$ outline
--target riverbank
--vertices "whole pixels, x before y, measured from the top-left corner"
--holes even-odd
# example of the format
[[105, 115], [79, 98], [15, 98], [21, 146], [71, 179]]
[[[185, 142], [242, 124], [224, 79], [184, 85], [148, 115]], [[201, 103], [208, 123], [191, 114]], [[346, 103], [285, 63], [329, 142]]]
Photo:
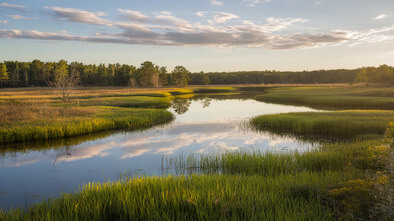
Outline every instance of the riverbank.
[[76, 193], [65, 194], [59, 198], [46, 201], [32, 206], [25, 211], [21, 209], [13, 210], [7, 213], [0, 212], [0, 218], [7, 220], [70, 220], [74, 219], [91, 220], [125, 219], [132, 220], [183, 219], [214, 220], [243, 219], [251, 220], [274, 219], [284, 220], [296, 218], [302, 220], [320, 220], [373, 218], [389, 219], [391, 206], [387, 192], [393, 185], [388, 163], [393, 158], [390, 148], [394, 131], [394, 124], [387, 131], [387, 141], [371, 141], [348, 144], [327, 144], [318, 149], [302, 153], [295, 152], [285, 153], [252, 153], [232, 152], [216, 155], [195, 157], [194, 155], [173, 159], [166, 163], [166, 167], [177, 168], [187, 174], [199, 173], [200, 175], [127, 178], [116, 182], [98, 183], [89, 183]]

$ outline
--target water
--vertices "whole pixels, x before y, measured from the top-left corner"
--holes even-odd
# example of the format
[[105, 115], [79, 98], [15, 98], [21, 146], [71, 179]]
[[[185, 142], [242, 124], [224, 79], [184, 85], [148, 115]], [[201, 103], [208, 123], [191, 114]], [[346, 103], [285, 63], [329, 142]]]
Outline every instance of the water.
[[101, 182], [118, 179], [124, 175], [160, 175], [162, 158], [174, 156], [203, 153], [212, 153], [224, 151], [242, 150], [246, 151], [255, 150], [287, 151], [296, 149], [301, 151], [311, 147], [311, 144], [299, 142], [295, 139], [279, 137], [268, 133], [260, 133], [247, 129], [242, 126], [247, 119], [256, 115], [293, 112], [315, 111], [311, 108], [271, 104], [260, 102], [234, 95], [218, 96], [203, 96], [186, 99], [176, 99], [169, 110], [175, 114], [176, 118], [173, 122], [141, 131], [128, 131], [108, 132], [42, 144], [15, 144], [5, 149], [0, 150], [0, 208], [4, 210], [20, 206], [24, 207], [47, 198], [57, 196], [64, 192], [73, 192], [86, 182]]

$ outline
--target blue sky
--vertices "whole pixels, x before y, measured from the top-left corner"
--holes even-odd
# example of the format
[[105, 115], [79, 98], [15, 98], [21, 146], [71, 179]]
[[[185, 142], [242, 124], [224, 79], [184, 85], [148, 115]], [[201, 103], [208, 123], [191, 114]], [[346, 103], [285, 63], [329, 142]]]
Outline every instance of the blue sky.
[[0, 60], [10, 60], [29, 61], [36, 59], [47, 61], [56, 61], [63, 59], [70, 61], [79, 61], [87, 64], [110, 63], [125, 63], [137, 66], [144, 61], [152, 61], [159, 66], [167, 66], [169, 70], [178, 65], [182, 65], [192, 71], [283, 70], [303, 70], [349, 68], [355, 68], [365, 66], [376, 66], [382, 64], [394, 65], [394, 0], [388, 0], [111, 0], [35, 0], [0, 0]]

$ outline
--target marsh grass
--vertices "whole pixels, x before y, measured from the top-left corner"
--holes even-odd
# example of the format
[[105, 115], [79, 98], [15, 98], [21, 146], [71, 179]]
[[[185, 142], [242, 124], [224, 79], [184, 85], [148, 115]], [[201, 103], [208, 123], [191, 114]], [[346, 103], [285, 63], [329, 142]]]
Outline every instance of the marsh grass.
[[[301, 220], [330, 220], [332, 216], [329, 209], [319, 202], [319, 192], [322, 186], [339, 182], [345, 174], [330, 173], [324, 174], [303, 172], [296, 176], [286, 175], [275, 177], [263, 177], [258, 175], [242, 177], [235, 175], [203, 175], [155, 177], [147, 177], [128, 179], [112, 183], [88, 183], [79, 193], [65, 194], [59, 198], [34, 205], [26, 211], [21, 210], [13, 210], [6, 214], [0, 212], [0, 218], [8, 220], [93, 220], [223, 220], [292, 220], [296, 219]], [[354, 176], [349, 172], [345, 176]]]
[[194, 93], [222, 93], [235, 92], [237, 89], [233, 87], [205, 87], [203, 88], [193, 88]]
[[[127, 177], [116, 182], [98, 183], [88, 183], [78, 192], [68, 194], [33, 205], [27, 209], [15, 209], [8, 212], [0, 212], [0, 219], [9, 220], [172, 220], [304, 220], [378, 219], [390, 220], [390, 205], [386, 204], [388, 210], [376, 217], [369, 212], [382, 203], [382, 195], [387, 198], [387, 194], [375, 194], [376, 186], [386, 187], [388, 177], [384, 175], [387, 165], [375, 168], [376, 157], [381, 155], [379, 144], [387, 142], [379, 140], [348, 143], [323, 145], [318, 149], [302, 153], [294, 152], [270, 153], [256, 152], [252, 153], [240, 152], [230, 152], [217, 155], [208, 155], [196, 157], [195, 155], [181, 156], [171, 161], [173, 167], [192, 169], [192, 175], [152, 177]], [[369, 178], [364, 171], [378, 171], [374, 178]], [[200, 168], [200, 175], [195, 175], [195, 168]], [[389, 128], [387, 134], [392, 134]], [[381, 159], [388, 157], [384, 155]]]
[[384, 135], [386, 129], [390, 121], [394, 121], [394, 111], [366, 110], [351, 110], [347, 111], [323, 112], [307, 112], [267, 115], [260, 116], [252, 118], [250, 122], [251, 126], [257, 130], [270, 131], [276, 133], [287, 133], [296, 135], [313, 136], [328, 136], [345, 139], [362, 138], [362, 135], [374, 134], [379, 135]]
[[278, 88], [269, 89], [267, 93], [255, 96], [255, 100], [272, 103], [296, 105], [301, 106], [307, 106], [322, 109], [369, 109], [390, 110], [394, 110], [394, 98], [387, 95], [394, 93], [392, 88], [363, 88], [341, 87], [282, 87]]
[[180, 155], [179, 157], [173, 157], [163, 160], [162, 164], [163, 172], [173, 170], [177, 174], [191, 174], [195, 173], [206, 174], [230, 174], [253, 175], [259, 175], [269, 177], [279, 176], [285, 174], [290, 174], [295, 175], [302, 172], [308, 171], [312, 172], [325, 173], [334, 171], [339, 172], [349, 170], [349, 164], [355, 169], [359, 170], [374, 169], [383, 169], [383, 166], [371, 163], [369, 148], [381, 140], [370, 140], [351, 143], [325, 144], [318, 148], [309, 150], [304, 152], [293, 151], [285, 152], [266, 152], [256, 151], [250, 152], [242, 151], [226, 152], [217, 154], [197, 155], [192, 154], [187, 156]]
[[95, 98], [85, 99], [79, 100], [79, 105], [84, 106], [109, 106], [122, 107], [145, 108], [167, 108], [171, 106], [171, 98], [169, 97], [152, 97], [144, 96], [139, 96], [109, 97]]
[[181, 88], [179, 89], [170, 90], [169, 93], [172, 95], [177, 95], [190, 94], [194, 93], [194, 91], [190, 89]]
[[26, 141], [44, 140], [69, 137], [96, 132], [101, 131], [117, 129], [137, 129], [171, 121], [173, 119], [173, 115], [169, 112], [165, 110], [143, 109], [133, 109], [114, 107], [90, 107], [82, 108], [77, 108], [78, 111], [82, 110], [94, 114], [84, 115], [85, 116], [70, 114], [72, 115], [61, 115], [49, 120], [47, 118], [36, 120], [28, 120], [28, 123], [19, 122], [17, 124], [1, 126], [0, 130], [0, 143], [8, 143]]

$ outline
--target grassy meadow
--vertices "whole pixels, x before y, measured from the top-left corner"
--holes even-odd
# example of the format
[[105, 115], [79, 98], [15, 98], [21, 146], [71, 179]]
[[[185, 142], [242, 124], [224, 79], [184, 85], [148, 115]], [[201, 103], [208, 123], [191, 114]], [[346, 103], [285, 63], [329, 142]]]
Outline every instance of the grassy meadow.
[[257, 116], [250, 120], [250, 126], [258, 130], [297, 136], [320, 136], [339, 139], [335, 142], [323, 142], [317, 147], [304, 152], [228, 152], [209, 155], [189, 155], [163, 159], [162, 172], [175, 171], [177, 175], [165, 175], [158, 177], [128, 177], [115, 181], [103, 183], [87, 183], [78, 192], [64, 194], [60, 197], [47, 200], [24, 209], [15, 209], [5, 212], [0, 210], [0, 220], [221, 220], [394, 220], [392, 195], [394, 188], [394, 143], [394, 106], [393, 89], [340, 86], [288, 87], [265, 87], [253, 86], [254, 90], [246, 87], [190, 88], [169, 88], [153, 90], [102, 89], [92, 90], [88, 89], [78, 90], [73, 95], [78, 102], [66, 105], [60, 104], [51, 92], [24, 91], [12, 90], [0, 96], [0, 135], [3, 143], [18, 141], [70, 136], [113, 128], [141, 128], [170, 120], [174, 117], [164, 109], [172, 94], [187, 96], [193, 93], [218, 93], [256, 90], [261, 94], [254, 97], [257, 101], [307, 106], [322, 109], [341, 109], [337, 111], [308, 112]]

